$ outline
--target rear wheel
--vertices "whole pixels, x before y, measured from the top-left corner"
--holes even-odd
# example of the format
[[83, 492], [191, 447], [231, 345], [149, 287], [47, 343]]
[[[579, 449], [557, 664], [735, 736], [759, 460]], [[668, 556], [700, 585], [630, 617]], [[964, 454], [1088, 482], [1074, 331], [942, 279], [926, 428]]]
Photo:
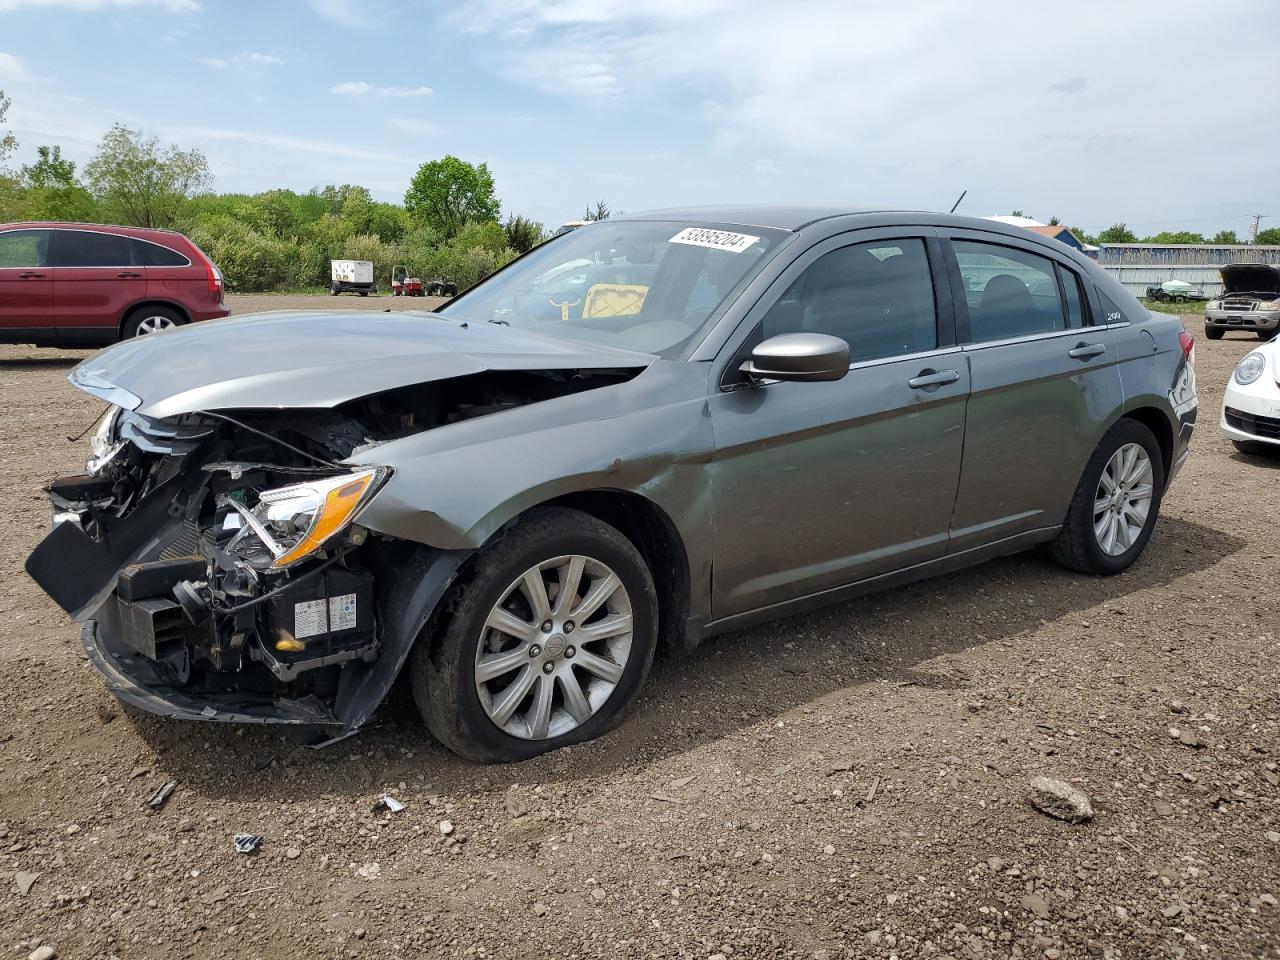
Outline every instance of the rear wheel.
[[416, 702], [431, 733], [454, 752], [476, 762], [515, 761], [596, 737], [613, 727], [633, 702], [651, 666], [656, 643], [657, 599], [650, 571], [635, 547], [618, 530], [582, 512], [563, 508], [543, 508], [533, 512], [476, 557], [470, 576], [447, 596], [437, 638], [423, 636], [415, 650], [410, 675]]
[[1059, 564], [1083, 572], [1102, 575], [1121, 573], [1135, 562], [1150, 538], [1159, 510], [1165, 480], [1162, 452], [1151, 430], [1137, 421], [1125, 418], [1116, 423], [1106, 434], [1087, 464], [1058, 537], [1050, 544], [1049, 553]]
[[123, 325], [122, 334], [124, 340], [177, 328], [187, 322], [183, 316], [171, 308], [154, 306], [139, 309], [129, 316]]
[[1223, 338], [1224, 332], [1221, 328], [1217, 328], [1212, 326], [1206, 325], [1205, 328], [1205, 336], [1211, 340], [1220, 340]]

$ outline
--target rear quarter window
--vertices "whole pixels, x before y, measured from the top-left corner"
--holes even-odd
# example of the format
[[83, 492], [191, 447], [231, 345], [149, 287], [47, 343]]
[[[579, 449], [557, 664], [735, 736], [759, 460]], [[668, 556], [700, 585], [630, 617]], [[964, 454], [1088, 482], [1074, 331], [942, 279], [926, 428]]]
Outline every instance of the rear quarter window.
[[187, 266], [191, 263], [186, 256], [166, 246], [160, 244], [139, 239], [133, 239], [135, 261], [138, 265], [161, 267], [180, 267]]

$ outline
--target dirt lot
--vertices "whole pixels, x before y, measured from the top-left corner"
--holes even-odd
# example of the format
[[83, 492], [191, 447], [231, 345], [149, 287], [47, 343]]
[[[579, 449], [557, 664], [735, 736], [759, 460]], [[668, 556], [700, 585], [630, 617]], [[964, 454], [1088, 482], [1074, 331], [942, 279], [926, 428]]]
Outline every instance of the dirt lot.
[[[84, 444], [68, 442], [100, 409], [63, 380], [78, 355], [0, 346], [0, 618], [0, 948], [18, 959], [46, 943], [62, 957], [694, 957], [1223, 957], [1280, 957], [1280, 664], [1278, 660], [1280, 463], [1239, 456], [1215, 431], [1222, 386], [1251, 341], [1198, 342], [1202, 427], [1143, 560], [1125, 576], [1103, 580], [1069, 574], [1031, 554], [717, 640], [686, 661], [659, 666], [630, 720], [603, 740], [511, 767], [472, 767], [431, 744], [409, 710], [394, 701], [374, 728], [320, 753], [296, 747], [267, 732], [163, 720], [122, 710], [79, 654], [77, 631], [24, 575], [21, 564], [49, 520], [39, 485], [53, 472], [82, 464]], [[1097, 819], [1079, 827], [1047, 818], [1027, 804], [1028, 779], [1038, 773], [1074, 780], [1094, 798]], [[422, 301], [268, 297], [237, 300], [236, 308], [418, 306]], [[145, 812], [142, 799], [168, 778], [179, 785], [162, 812]], [[257, 856], [236, 855], [230, 837], [243, 830], [265, 838]], [[407, 805], [400, 815], [372, 814], [374, 800], [389, 789]]]

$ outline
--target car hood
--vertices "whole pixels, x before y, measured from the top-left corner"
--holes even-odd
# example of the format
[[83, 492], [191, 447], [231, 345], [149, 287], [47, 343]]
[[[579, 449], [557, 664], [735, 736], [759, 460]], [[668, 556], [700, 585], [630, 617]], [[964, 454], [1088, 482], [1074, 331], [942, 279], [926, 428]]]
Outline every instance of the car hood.
[[199, 410], [336, 406], [350, 400], [391, 389], [492, 370], [607, 369], [647, 367], [657, 358], [652, 355], [565, 340], [499, 324], [458, 322], [428, 313], [277, 312], [203, 323], [122, 342], [83, 361], [68, 375], [72, 383], [85, 391], [150, 417], [163, 418]]
[[1244, 292], [1280, 292], [1280, 268], [1265, 264], [1253, 264], [1238, 263], [1223, 266], [1220, 271], [1224, 286], [1223, 294], [1227, 295]]

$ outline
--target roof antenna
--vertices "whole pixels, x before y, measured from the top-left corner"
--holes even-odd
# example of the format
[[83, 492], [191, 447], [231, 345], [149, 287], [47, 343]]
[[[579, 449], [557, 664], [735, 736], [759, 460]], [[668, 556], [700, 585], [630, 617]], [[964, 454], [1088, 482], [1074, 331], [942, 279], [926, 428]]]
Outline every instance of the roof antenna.
[[963, 191], [950, 210], [949, 213], [954, 213], [967, 194], [967, 189]]

